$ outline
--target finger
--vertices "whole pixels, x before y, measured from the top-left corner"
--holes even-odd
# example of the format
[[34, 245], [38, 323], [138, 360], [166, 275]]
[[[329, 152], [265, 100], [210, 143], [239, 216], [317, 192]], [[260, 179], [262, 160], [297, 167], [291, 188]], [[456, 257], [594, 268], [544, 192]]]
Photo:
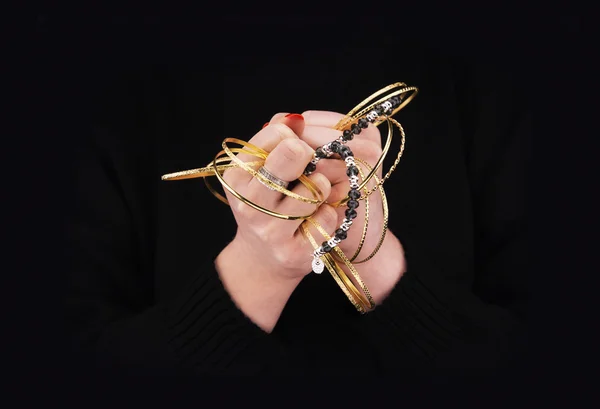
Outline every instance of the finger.
[[[333, 128], [343, 119], [347, 117], [344, 115], [336, 112], [315, 110], [313, 111], [305, 111], [302, 115], [304, 116], [307, 127], [320, 127]], [[370, 124], [367, 128], [362, 130], [360, 134], [356, 137], [373, 141], [381, 144], [381, 137], [379, 131], [376, 126]], [[321, 144], [327, 143], [341, 135], [337, 135], [332, 139]], [[337, 132], [341, 134], [341, 130]]]
[[340, 121], [346, 116], [337, 112], [327, 111], [314, 110], [310, 110], [302, 113], [306, 123], [309, 126], [316, 126], [323, 127], [332, 128]]
[[[248, 142], [268, 152], [272, 151], [280, 141], [288, 137], [298, 137], [304, 130], [304, 119], [301, 114], [279, 113], [273, 116], [270, 122], [265, 125], [262, 130], [257, 133], [252, 139]], [[256, 160], [256, 158], [248, 154], [241, 153], [237, 156], [244, 161]], [[294, 135], [288, 134], [290, 132], [280, 126], [283, 125], [292, 130]], [[273, 137], [273, 127], [275, 132], [278, 137]]]
[[[269, 155], [266, 160], [264, 166], [268, 172], [285, 182], [290, 182], [296, 180], [304, 171], [307, 165], [313, 157], [314, 150], [309, 147], [305, 142], [298, 139], [289, 138], [284, 140], [277, 145]], [[281, 193], [270, 189], [265, 186], [256, 178], [252, 178], [248, 183], [247, 196], [250, 200], [255, 201], [265, 207], [272, 208], [284, 197]]]
[[[251, 138], [249, 143], [262, 149], [268, 152], [272, 151], [280, 142], [286, 139], [299, 139], [297, 134], [289, 127], [284, 123], [275, 123], [264, 128]], [[251, 174], [240, 168], [231, 168], [224, 172], [224, 177], [226, 182], [232, 184], [234, 183], [242, 185], [247, 185], [253, 177]], [[250, 154], [242, 153], [237, 153], [237, 158], [244, 162], [249, 162], [261, 159]]]
[[268, 123], [275, 123], [280, 122], [280, 120], [290, 113], [287, 112], [281, 112], [272, 116], [272, 117]]
[[269, 125], [277, 123], [283, 123], [290, 127], [298, 135], [302, 134], [304, 122], [304, 118], [301, 114], [291, 113], [276, 113], [271, 119], [271, 120], [263, 125], [263, 129]]
[[329, 181], [332, 186], [345, 181], [348, 181], [348, 177], [346, 173], [347, 169], [346, 164], [343, 160], [337, 159], [323, 159], [318, 162], [316, 173], [317, 172], [325, 176]]
[[[315, 205], [313, 204], [305, 203], [290, 197], [285, 196], [281, 201], [277, 208], [277, 211], [284, 214], [296, 215], [307, 215], [314, 211]], [[323, 175], [319, 173], [312, 173], [309, 177], [323, 194], [325, 198], [329, 196], [331, 188], [330, 181]], [[293, 236], [303, 220], [294, 220], [286, 223], [285, 226], [286, 229], [285, 233], [289, 237]], [[312, 197], [310, 190], [302, 184], [298, 184], [292, 191], [305, 197]]]
[[301, 134], [299, 134], [301, 139], [308, 143], [314, 150], [332, 141], [338, 139], [342, 135], [341, 131], [330, 128], [309, 125], [307, 124]]
[[[380, 139], [378, 137], [377, 142], [371, 140], [358, 137], [353, 139], [352, 141], [347, 142], [347, 146], [351, 149], [355, 157], [358, 157], [365, 160], [370, 164], [372, 164], [377, 161], [382, 151]], [[324, 145], [338, 138], [342, 133], [333, 129], [311, 126], [306, 126], [303, 133], [299, 137], [306, 142], [314, 149]], [[376, 128], [374, 132], [378, 132]], [[367, 131], [368, 128], [362, 131]]]
[[[346, 142], [347, 146], [356, 154], [368, 155], [371, 156], [374, 151], [381, 150], [381, 140], [379, 132], [374, 126], [370, 125], [371, 126], [365, 129], [359, 135], [354, 137], [351, 141]], [[314, 149], [322, 146], [339, 138], [342, 134], [342, 132], [334, 129], [314, 126], [306, 126], [301, 134], [299, 134], [301, 139], [305, 141]], [[362, 152], [361, 149], [366, 149], [366, 152]]]

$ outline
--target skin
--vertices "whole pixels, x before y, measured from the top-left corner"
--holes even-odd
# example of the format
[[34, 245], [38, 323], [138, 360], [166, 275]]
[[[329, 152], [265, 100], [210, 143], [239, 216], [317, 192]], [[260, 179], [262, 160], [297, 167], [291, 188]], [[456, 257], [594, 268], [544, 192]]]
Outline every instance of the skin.
[[[215, 265], [224, 286], [237, 306], [259, 327], [269, 333], [273, 330], [290, 296], [303, 277], [310, 273], [313, 248], [300, 232], [301, 220], [291, 221], [274, 218], [253, 209], [226, 192], [238, 229], [234, 238], [217, 257]], [[265, 164], [270, 173], [289, 182], [298, 178], [312, 158], [314, 149], [338, 137], [340, 133], [331, 128], [344, 116], [338, 113], [325, 111], [306, 111], [302, 115], [282, 113], [276, 114], [267, 125], [248, 141], [270, 152]], [[376, 256], [367, 262], [355, 265], [378, 305], [384, 300], [405, 272], [406, 266], [402, 244], [392, 232], [388, 230], [384, 243]], [[242, 169], [232, 169], [225, 172], [224, 179], [244, 196], [262, 206], [285, 214], [306, 214], [314, 210], [314, 205], [304, 203], [268, 189]], [[319, 187], [331, 203], [344, 198], [350, 188], [344, 162], [333, 158], [319, 161], [317, 169], [310, 177]], [[381, 154], [381, 138], [377, 127], [370, 126], [348, 144], [356, 156], [373, 165]], [[368, 256], [377, 245], [383, 224], [383, 215], [380, 196], [375, 193], [370, 196], [369, 227], [365, 243], [358, 260]], [[338, 228], [344, 217], [345, 205], [337, 209], [324, 203], [313, 217], [331, 234]], [[349, 230], [347, 239], [340, 243], [340, 249], [350, 257], [358, 246], [364, 221], [364, 201], [361, 201], [353, 227]], [[309, 191], [300, 183], [292, 191], [311, 198]], [[255, 157], [239, 153], [240, 160], [253, 161]], [[312, 226], [310, 232], [321, 243], [322, 237]]]

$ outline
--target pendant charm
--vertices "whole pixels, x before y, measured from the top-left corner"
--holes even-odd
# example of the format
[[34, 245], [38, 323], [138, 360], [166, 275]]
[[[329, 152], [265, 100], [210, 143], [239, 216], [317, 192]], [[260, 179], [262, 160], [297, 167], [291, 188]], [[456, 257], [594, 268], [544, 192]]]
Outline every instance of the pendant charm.
[[321, 274], [323, 272], [324, 268], [324, 264], [320, 258], [318, 257], [314, 257], [312, 263], [312, 271], [317, 274]]

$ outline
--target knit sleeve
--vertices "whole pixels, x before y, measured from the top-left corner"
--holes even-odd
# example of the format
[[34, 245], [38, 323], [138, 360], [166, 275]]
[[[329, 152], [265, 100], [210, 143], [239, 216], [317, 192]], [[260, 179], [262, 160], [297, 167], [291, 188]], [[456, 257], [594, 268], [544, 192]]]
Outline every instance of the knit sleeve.
[[[283, 351], [274, 337], [264, 332], [238, 309], [221, 283], [214, 265], [215, 254], [202, 254], [203, 263], [194, 267], [189, 276], [194, 277], [169, 299], [157, 303], [154, 291], [155, 279], [153, 272], [154, 239], [153, 210], [155, 194], [152, 177], [152, 159], [151, 140], [136, 144], [134, 152], [129, 146], [127, 134], [135, 135], [136, 111], [127, 109], [110, 119], [111, 126], [98, 127], [77, 152], [77, 199], [69, 220], [69, 250], [70, 260], [67, 308], [74, 349], [80, 353], [81, 364], [88, 369], [122, 373], [237, 373], [260, 373], [276, 363], [284, 364]], [[136, 101], [111, 100], [115, 106], [134, 106]]]
[[525, 200], [530, 133], [528, 101], [516, 77], [484, 65], [467, 70], [457, 70], [457, 89], [461, 90], [456, 102], [461, 112], [465, 155], [473, 208], [475, 252], [473, 263], [474, 279], [466, 283], [444, 278], [450, 266], [442, 266], [427, 255], [426, 244], [407, 237], [400, 237], [405, 250], [407, 270], [386, 300], [363, 319], [369, 333], [374, 335], [384, 363], [391, 370], [412, 361], [418, 368], [426, 362], [437, 368], [490, 368], [513, 364], [523, 350], [527, 305], [530, 295], [528, 278]]

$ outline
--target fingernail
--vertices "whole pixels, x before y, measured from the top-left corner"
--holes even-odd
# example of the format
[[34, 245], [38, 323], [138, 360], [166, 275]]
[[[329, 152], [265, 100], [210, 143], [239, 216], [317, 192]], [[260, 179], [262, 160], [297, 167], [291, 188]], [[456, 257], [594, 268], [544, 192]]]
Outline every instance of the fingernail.
[[269, 122], [267, 122], [262, 126], [262, 130], [263, 129], [269, 125]]
[[291, 118], [295, 119], [304, 120], [304, 118], [301, 114], [291, 113], [284, 116], [287, 118]]

